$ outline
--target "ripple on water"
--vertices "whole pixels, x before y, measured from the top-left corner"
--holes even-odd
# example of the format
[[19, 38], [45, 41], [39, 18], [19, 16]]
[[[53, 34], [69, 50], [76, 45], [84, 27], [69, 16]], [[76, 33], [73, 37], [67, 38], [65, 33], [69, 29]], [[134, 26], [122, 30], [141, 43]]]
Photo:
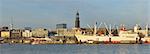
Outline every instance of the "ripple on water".
[[90, 44], [89, 45], [83, 44], [74, 44], [70, 45], [66, 44], [62, 44], [58, 45], [60, 44], [44, 45], [34, 45], [24, 44], [26, 45], [18, 44], [4, 44], [0, 45], [0, 50], [1, 54], [150, 54], [150, 45], [146, 44], [140, 44], [142, 45], [138, 44], [102, 44], [96, 45]]

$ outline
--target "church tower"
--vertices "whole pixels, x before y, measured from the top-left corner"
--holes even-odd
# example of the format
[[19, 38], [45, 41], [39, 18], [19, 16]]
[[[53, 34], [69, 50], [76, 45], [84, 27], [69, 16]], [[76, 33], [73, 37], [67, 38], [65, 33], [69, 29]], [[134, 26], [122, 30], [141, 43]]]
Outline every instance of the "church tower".
[[80, 28], [80, 23], [79, 16], [79, 12], [77, 10], [76, 17], [75, 24], [75, 28]]

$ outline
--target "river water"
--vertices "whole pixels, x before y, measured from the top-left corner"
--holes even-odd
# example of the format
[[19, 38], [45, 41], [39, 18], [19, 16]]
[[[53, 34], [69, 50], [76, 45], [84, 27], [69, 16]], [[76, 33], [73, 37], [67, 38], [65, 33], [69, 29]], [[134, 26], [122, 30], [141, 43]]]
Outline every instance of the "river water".
[[97, 45], [90, 44], [86, 45], [88, 44], [64, 44], [59, 45], [59, 44], [43, 45], [37, 45], [21, 44], [0, 44], [0, 54], [150, 54], [150, 44], [95, 44]]

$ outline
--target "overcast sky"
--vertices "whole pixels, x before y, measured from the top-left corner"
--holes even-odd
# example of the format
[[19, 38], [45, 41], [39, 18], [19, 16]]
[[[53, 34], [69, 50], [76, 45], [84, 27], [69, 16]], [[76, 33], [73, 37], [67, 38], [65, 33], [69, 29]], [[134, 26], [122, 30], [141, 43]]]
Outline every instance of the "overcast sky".
[[66, 23], [69, 28], [74, 27], [75, 15], [78, 9], [80, 14], [81, 27], [87, 27], [87, 24], [91, 25], [95, 23], [95, 21], [99, 22], [104, 22], [108, 24], [115, 24], [117, 25], [122, 24], [126, 24], [128, 27], [136, 24], [140, 24], [144, 26], [146, 24], [150, 24], [150, 0], [0, 0], [1, 4], [0, 2], [0, 25], [4, 26], [8, 26], [11, 22], [11, 18], [13, 18], [13, 22], [16, 28], [17, 27], [28, 27], [26, 26], [33, 27], [40, 27], [51, 28], [55, 28], [55, 25], [61, 23]]

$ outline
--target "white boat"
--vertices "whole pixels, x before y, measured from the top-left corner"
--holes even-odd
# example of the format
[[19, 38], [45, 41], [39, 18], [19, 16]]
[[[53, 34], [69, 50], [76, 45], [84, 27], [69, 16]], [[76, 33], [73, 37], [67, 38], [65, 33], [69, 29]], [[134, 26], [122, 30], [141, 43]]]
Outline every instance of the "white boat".
[[[130, 31], [122, 30], [119, 31], [119, 36], [112, 36], [111, 33], [111, 28], [109, 29], [110, 31], [109, 30], [109, 35], [101, 36], [97, 36], [96, 34], [97, 30], [96, 32], [96, 28], [95, 26], [94, 34], [92, 35], [85, 35], [79, 34], [81, 35], [74, 35], [77, 37], [78, 41], [85, 42], [91, 40], [89, 41], [93, 40], [92, 41], [107, 42], [118, 43], [134, 43], [138, 40], [136, 39], [139, 38], [138, 34]], [[125, 29], [124, 27], [123, 29]], [[107, 28], [107, 30], [108, 30], [108, 29]]]

